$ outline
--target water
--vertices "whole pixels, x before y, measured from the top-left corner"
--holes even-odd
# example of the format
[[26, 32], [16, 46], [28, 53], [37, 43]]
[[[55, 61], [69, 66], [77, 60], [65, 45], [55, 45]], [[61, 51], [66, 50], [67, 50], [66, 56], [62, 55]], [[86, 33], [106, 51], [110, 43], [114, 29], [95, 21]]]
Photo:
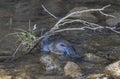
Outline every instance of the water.
[[[10, 58], [9, 56], [11, 56], [17, 47], [19, 43], [17, 43], [17, 38], [14, 36], [10, 36], [4, 37], [8, 34], [15, 32], [14, 28], [21, 28], [27, 30], [28, 30], [29, 21], [31, 18], [31, 26], [35, 25], [36, 23], [39, 29], [44, 28], [49, 28], [53, 26], [56, 22], [58, 20], [56, 20], [50, 16], [40, 8], [40, 10], [39, 17], [34, 11], [33, 13], [34, 9], [33, 7], [37, 7], [34, 5], [29, 5], [30, 2], [21, 3], [23, 2], [17, 2], [17, 3], [13, 1], [7, 2], [1, 1], [0, 6], [0, 39], [3, 39], [1, 40], [0, 41], [0, 62], [1, 60], [0, 69], [0, 74], [5, 75], [11, 75], [16, 79], [17, 79], [17, 77], [27, 78], [29, 79], [29, 77], [34, 78], [39, 78], [42, 74], [46, 79], [45, 73], [44, 75], [45, 70], [44, 66], [40, 61], [40, 56], [41, 58], [40, 51], [34, 51], [32, 54], [24, 55], [25, 51], [19, 50], [16, 56], [22, 55], [21, 57], [17, 59], [10, 62], [3, 63], [4, 60]], [[105, 66], [119, 59], [120, 55], [120, 36], [114, 33], [104, 32], [106, 33], [100, 32], [93, 32], [89, 33], [85, 31], [79, 32], [73, 31], [69, 31], [71, 32], [64, 32], [62, 33], [66, 40], [69, 40], [73, 45], [77, 52], [83, 55], [84, 56], [89, 53], [92, 54], [93, 54], [89, 60], [86, 56], [86, 60], [89, 62], [81, 62], [82, 63], [78, 65], [82, 68], [84, 74], [101, 73], [103, 72]], [[96, 57], [93, 56], [94, 55], [98, 57], [100, 61], [94, 61]], [[52, 75], [51, 79], [54, 78], [56, 78], [57, 79], [55, 75]], [[60, 79], [64, 78], [64, 77], [58, 74], [57, 77], [58, 75], [61, 76]], [[35, 8], [35, 12], [37, 9], [38, 8]], [[91, 62], [92, 60], [92, 63], [89, 63]], [[32, 6], [32, 10], [31, 8]]]

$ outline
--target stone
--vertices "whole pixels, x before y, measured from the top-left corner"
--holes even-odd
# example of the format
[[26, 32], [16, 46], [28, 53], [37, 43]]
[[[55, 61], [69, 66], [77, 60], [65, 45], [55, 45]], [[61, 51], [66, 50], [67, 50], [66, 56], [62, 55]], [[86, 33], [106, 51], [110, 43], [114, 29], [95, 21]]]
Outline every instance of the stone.
[[105, 74], [92, 74], [88, 76], [87, 79], [109, 79], [103, 75]]
[[42, 55], [40, 59], [41, 63], [43, 63], [45, 65], [46, 73], [52, 73], [57, 71], [62, 72], [61, 64], [60, 63], [59, 59], [58, 59], [55, 57], [51, 55], [43, 55], [43, 57]]
[[95, 63], [105, 63], [109, 62], [107, 59], [103, 58], [91, 53], [86, 53], [85, 56], [84, 60], [87, 61]]
[[4, 75], [6, 76], [0, 76], [0, 79], [12, 79], [12, 76]]
[[67, 77], [68, 76], [75, 78], [80, 78], [82, 76], [81, 69], [76, 63], [69, 61], [68, 61], [64, 68], [64, 73]]
[[111, 77], [115, 79], [120, 79], [120, 60], [116, 62], [109, 65], [105, 68], [105, 74], [107, 74], [111, 79]]
[[71, 79], [69, 77], [63, 76], [40, 76], [40, 77], [36, 79]]
[[22, 72], [20, 73], [19, 73], [12, 79], [32, 79], [28, 73]]
[[109, 18], [106, 20], [106, 24], [110, 26], [114, 26], [118, 23], [120, 22], [120, 11], [116, 11], [118, 12], [114, 12], [110, 14], [114, 16], [117, 18]]

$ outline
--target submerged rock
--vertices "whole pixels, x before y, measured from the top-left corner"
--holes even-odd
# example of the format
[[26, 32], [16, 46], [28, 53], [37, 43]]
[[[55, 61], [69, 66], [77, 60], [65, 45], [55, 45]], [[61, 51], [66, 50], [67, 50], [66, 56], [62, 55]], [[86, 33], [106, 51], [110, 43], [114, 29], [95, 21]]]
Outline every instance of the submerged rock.
[[100, 57], [91, 53], [87, 53], [86, 55], [85, 53], [85, 57], [84, 60], [87, 61], [94, 63], [105, 63], [109, 62], [107, 59]]
[[12, 79], [12, 76], [11, 76], [3, 75], [5, 76], [0, 76], [0, 79]]
[[62, 70], [61, 65], [59, 59], [58, 59], [55, 57], [51, 55], [43, 55], [40, 59], [41, 62], [45, 65], [46, 73], [56, 73], [58, 70], [59, 74]]
[[116, 17], [114, 18], [110, 18], [106, 20], [106, 24], [108, 24], [110, 26], [115, 26], [116, 24], [120, 22], [120, 11], [115, 12], [110, 14]]
[[22, 72], [23, 73], [19, 73], [12, 79], [33, 79], [31, 77], [28, 73]]
[[12, 79], [12, 77], [13, 76], [9, 75], [9, 71], [6, 69], [4, 68], [6, 67], [1, 67], [1, 66], [0, 64], [1, 69], [0, 67], [0, 79]]
[[75, 78], [80, 78], [82, 75], [80, 67], [75, 63], [73, 62], [68, 61], [70, 62], [67, 62], [67, 63], [64, 68], [64, 72], [66, 76], [69, 76]]
[[40, 77], [36, 79], [71, 79], [71, 78], [64, 76], [40, 76]]
[[116, 62], [107, 66], [105, 69], [105, 73], [109, 76], [115, 79], [120, 79], [120, 60]]
[[92, 74], [88, 76], [87, 79], [109, 79], [103, 75], [105, 74]]

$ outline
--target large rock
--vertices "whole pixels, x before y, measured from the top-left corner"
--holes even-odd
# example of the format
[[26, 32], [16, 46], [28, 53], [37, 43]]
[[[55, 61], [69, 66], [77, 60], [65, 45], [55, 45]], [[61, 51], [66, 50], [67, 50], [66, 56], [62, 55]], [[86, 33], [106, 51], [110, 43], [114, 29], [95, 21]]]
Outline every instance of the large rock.
[[91, 53], [87, 53], [86, 55], [85, 53], [85, 57], [84, 60], [89, 62], [96, 63], [106, 63], [110, 62], [106, 59], [96, 55]]
[[80, 67], [75, 63], [73, 62], [67, 62], [67, 63], [64, 68], [64, 72], [66, 76], [69, 76], [75, 78], [80, 78], [82, 75]]
[[109, 76], [114, 78], [115, 79], [120, 79], [120, 60], [116, 62], [107, 66], [105, 69], [105, 73]]
[[46, 73], [46, 74], [57, 73], [55, 72], [61, 73], [62, 71], [61, 65], [59, 59], [58, 59], [55, 57], [51, 55], [43, 55], [42, 57], [41, 55], [40, 61], [45, 65]]
[[63, 76], [41, 76], [38, 78], [35, 79], [71, 79], [69, 77]]
[[14, 77], [12, 78], [14, 79], [32, 79], [29, 74], [28, 74], [24, 72], [20, 73], [19, 73]]
[[12, 76], [0, 76], [0, 79], [12, 79]]
[[92, 74], [88, 76], [87, 79], [109, 79], [103, 75], [105, 74]]

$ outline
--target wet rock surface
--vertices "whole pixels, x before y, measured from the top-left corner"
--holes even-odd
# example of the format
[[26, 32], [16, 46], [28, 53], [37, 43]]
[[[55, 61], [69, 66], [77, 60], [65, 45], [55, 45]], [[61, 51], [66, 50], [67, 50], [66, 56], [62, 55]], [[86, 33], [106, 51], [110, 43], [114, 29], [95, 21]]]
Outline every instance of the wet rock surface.
[[109, 79], [103, 75], [105, 74], [92, 74], [88, 76], [87, 79]]
[[114, 18], [110, 18], [106, 20], [106, 23], [110, 26], [114, 26], [120, 22], [120, 17], [119, 13], [120, 15], [120, 11], [117, 11], [113, 13], [110, 14], [116, 17]]
[[14, 79], [33, 79], [30, 77], [31, 76], [26, 73], [23, 72], [18, 74], [14, 77], [12, 78]]
[[85, 57], [84, 60], [92, 63], [106, 63], [110, 62], [106, 59], [95, 55], [91, 53], [87, 53], [86, 55], [85, 53]]
[[50, 55], [44, 55], [40, 57], [41, 64], [42, 62], [45, 66], [46, 72], [46, 74], [52, 74], [50, 73], [58, 74], [62, 74], [63, 73], [63, 69], [61, 68], [62, 66], [60, 62], [61, 62], [57, 57]]
[[64, 76], [40, 76], [40, 77], [36, 79], [71, 79], [71, 78]]
[[109, 65], [105, 68], [105, 72], [108, 76], [113, 78], [116, 79], [120, 79], [120, 60], [116, 62]]
[[12, 79], [12, 77], [10, 76], [0, 76], [0, 79]]
[[79, 65], [76, 64], [76, 63], [68, 61], [64, 68], [64, 72], [66, 76], [69, 76], [73, 78], [80, 78], [82, 75], [81, 69], [80, 69]]

